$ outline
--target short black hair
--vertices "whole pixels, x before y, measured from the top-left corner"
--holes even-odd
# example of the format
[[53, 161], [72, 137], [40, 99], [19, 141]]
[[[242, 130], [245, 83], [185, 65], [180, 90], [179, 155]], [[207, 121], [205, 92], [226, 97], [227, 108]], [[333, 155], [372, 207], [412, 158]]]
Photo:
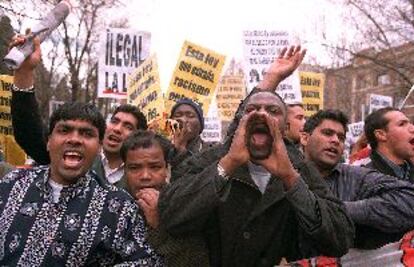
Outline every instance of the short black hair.
[[70, 103], [65, 103], [52, 113], [49, 123], [49, 135], [51, 135], [56, 124], [60, 121], [75, 120], [79, 120], [86, 121], [90, 123], [98, 129], [99, 135], [99, 140], [102, 141], [103, 139], [106, 127], [105, 119], [99, 111], [98, 108], [91, 104], [86, 103], [74, 102], [68, 102]]
[[161, 135], [152, 131], [148, 130], [138, 130], [129, 135], [123, 143], [120, 150], [122, 160], [123, 160], [125, 163], [128, 151], [133, 150], [140, 148], [145, 148], [143, 149], [149, 148], [156, 144], [160, 145], [163, 151], [164, 159], [168, 164], [169, 160], [169, 154], [172, 148], [172, 145], [170, 141]]
[[148, 127], [146, 118], [144, 114], [135, 106], [130, 104], [122, 104], [116, 108], [112, 114], [112, 117], [116, 115], [118, 112], [128, 113], [134, 116], [137, 121], [137, 125], [135, 125], [138, 131], [139, 130], [147, 130]]
[[364, 132], [366, 136], [368, 142], [372, 149], [374, 150], [377, 148], [378, 144], [375, 134], [375, 130], [380, 129], [386, 129], [387, 126], [389, 122], [389, 120], [385, 118], [385, 114], [392, 111], [399, 111], [401, 110], [391, 107], [386, 107], [377, 110], [368, 115], [365, 120], [364, 125]]
[[347, 130], [348, 118], [342, 111], [334, 109], [329, 109], [325, 110], [319, 110], [319, 111], [308, 118], [304, 125], [304, 132], [311, 134], [314, 130], [317, 127], [325, 120], [331, 120], [340, 123], [343, 127], [346, 134]]
[[303, 110], [304, 107], [302, 103], [290, 103], [285, 105], [289, 108], [297, 107], [301, 107]]

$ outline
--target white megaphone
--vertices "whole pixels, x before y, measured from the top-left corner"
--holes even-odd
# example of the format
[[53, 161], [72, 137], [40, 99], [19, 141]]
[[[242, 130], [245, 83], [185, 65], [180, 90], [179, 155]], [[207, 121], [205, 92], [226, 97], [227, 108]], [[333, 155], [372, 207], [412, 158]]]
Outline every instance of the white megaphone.
[[21, 46], [13, 47], [5, 57], [4, 62], [8, 68], [13, 70], [19, 68], [22, 63], [33, 51], [33, 42], [32, 40], [37, 35], [42, 43], [51, 33], [54, 30], [60, 25], [69, 14], [71, 9], [71, 5], [69, 0], [63, 0], [52, 9], [39, 23], [32, 27], [31, 32], [32, 32], [28, 37], [27, 41]]

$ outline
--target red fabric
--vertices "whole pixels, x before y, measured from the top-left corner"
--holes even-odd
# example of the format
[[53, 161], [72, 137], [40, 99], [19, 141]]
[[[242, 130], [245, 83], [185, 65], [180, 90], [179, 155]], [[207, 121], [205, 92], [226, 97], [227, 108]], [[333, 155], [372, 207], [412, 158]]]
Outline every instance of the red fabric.
[[334, 258], [321, 256], [319, 257], [317, 257], [316, 264], [317, 267], [337, 267], [339, 266], [337, 260], [338, 262], [337, 258]]
[[361, 150], [360, 150], [354, 154], [350, 156], [349, 160], [351, 164], [356, 161], [359, 160], [370, 157], [371, 151], [370, 147], [366, 147]]
[[414, 266], [414, 243], [413, 245], [414, 239], [414, 231], [411, 231], [404, 235], [401, 242], [400, 248], [403, 252], [403, 255], [401, 260], [404, 265], [405, 266], [410, 267]]

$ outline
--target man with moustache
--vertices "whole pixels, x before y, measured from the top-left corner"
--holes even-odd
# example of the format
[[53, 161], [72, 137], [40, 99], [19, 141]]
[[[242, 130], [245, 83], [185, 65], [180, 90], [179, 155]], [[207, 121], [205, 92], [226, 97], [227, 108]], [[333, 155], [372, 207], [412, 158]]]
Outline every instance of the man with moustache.
[[372, 249], [380, 247], [385, 244], [399, 240], [406, 232], [414, 228], [414, 185], [371, 169], [339, 163], [343, 153], [345, 137], [348, 120], [345, 114], [338, 110], [321, 110], [309, 118], [305, 124], [302, 140], [306, 160], [314, 163], [322, 176], [326, 181], [334, 195], [344, 202], [346, 209], [356, 226], [355, 248]]
[[[41, 118], [33, 84], [35, 79], [34, 70], [41, 60], [41, 53], [39, 40], [35, 37], [34, 42], [34, 52], [14, 73], [14, 84], [12, 90], [11, 112], [15, 139], [25, 152], [40, 165], [49, 164], [50, 160], [49, 154], [46, 148], [46, 144], [47, 140]], [[147, 124], [145, 116], [135, 106], [124, 104], [116, 108], [111, 117], [107, 125], [103, 142], [102, 150], [94, 161], [92, 168], [98, 173], [98, 178], [102, 183], [119, 185], [124, 173], [123, 162], [119, 153], [123, 140], [133, 131], [139, 129], [147, 129]], [[11, 47], [24, 44], [26, 37], [22, 36], [16, 36], [11, 43]]]
[[[295, 157], [291, 158], [290, 147], [286, 146], [281, 133], [285, 127], [286, 107], [282, 99], [273, 91], [277, 84], [292, 73], [303, 59], [305, 52], [298, 47], [292, 47], [288, 50], [284, 50], [271, 66], [264, 79], [251, 93], [240, 106], [224, 143], [189, 159], [182, 166], [182, 173], [172, 177], [172, 183], [161, 192], [159, 202], [160, 226], [174, 236], [188, 236], [201, 233], [207, 242], [210, 253], [210, 266], [273, 266], [279, 264], [282, 257], [292, 260], [319, 255], [340, 256], [346, 253], [352, 242], [353, 226], [340, 201], [333, 197], [315, 169]], [[273, 90], [263, 90], [269, 87]]]
[[370, 157], [371, 162], [366, 165], [366, 167], [375, 169], [383, 173], [397, 177], [399, 179], [414, 183], [414, 166], [410, 160], [414, 155], [414, 126], [403, 112], [397, 109], [390, 107], [386, 107], [373, 112], [367, 116], [364, 126], [364, 131], [372, 151]]

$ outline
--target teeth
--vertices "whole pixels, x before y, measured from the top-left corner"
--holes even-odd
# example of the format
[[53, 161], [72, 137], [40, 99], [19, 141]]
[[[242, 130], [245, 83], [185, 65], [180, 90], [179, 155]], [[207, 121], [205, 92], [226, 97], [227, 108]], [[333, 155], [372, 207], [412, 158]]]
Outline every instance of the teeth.
[[81, 157], [80, 153], [76, 152], [67, 152], [63, 155], [68, 156], [76, 156]]

